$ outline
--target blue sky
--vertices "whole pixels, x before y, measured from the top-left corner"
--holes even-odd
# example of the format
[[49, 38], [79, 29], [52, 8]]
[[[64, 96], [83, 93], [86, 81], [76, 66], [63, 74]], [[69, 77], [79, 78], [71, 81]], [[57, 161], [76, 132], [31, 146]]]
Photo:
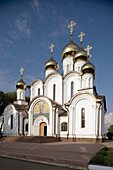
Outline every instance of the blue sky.
[[61, 52], [65, 45], [69, 43], [70, 39], [70, 33], [67, 27], [70, 23], [71, 19], [78, 24], [74, 27], [73, 36], [73, 41], [80, 46], [80, 42], [78, 36], [82, 30], [85, 34], [83, 41], [83, 48], [86, 48], [88, 44], [93, 47], [91, 51], [91, 62], [95, 65], [96, 69], [95, 84], [99, 95], [105, 95], [107, 103], [107, 113], [113, 112], [113, 45], [113, 0], [0, 0], [0, 90], [7, 92], [15, 91], [17, 89], [15, 87], [16, 83], [20, 78], [20, 68], [23, 67], [24, 69], [24, 80], [28, 86], [30, 84], [36, 79], [40, 79], [44, 80], [44, 67], [45, 63], [50, 57], [50, 51], [49, 47], [52, 42], [55, 46], [53, 53], [54, 59], [59, 63], [60, 67], [59, 71], [62, 75]]

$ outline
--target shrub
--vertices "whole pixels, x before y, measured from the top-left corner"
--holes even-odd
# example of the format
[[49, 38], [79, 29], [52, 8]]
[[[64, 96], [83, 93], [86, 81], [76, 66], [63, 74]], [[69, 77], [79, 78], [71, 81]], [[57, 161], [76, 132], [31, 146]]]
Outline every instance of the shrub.
[[101, 155], [97, 155], [92, 158], [91, 163], [96, 164], [104, 164], [104, 156], [100, 154]]
[[97, 154], [100, 155], [107, 156], [107, 151], [103, 150], [102, 150]]
[[110, 149], [108, 147], [104, 147], [103, 149], [104, 151], [108, 151]]

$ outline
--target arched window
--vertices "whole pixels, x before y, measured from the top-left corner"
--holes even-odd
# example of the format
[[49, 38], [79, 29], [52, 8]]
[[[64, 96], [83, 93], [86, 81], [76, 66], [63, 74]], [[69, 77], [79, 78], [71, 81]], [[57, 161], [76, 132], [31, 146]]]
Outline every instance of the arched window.
[[91, 78], [89, 78], [89, 88], [91, 88]]
[[13, 129], [13, 115], [11, 115], [11, 129]]
[[78, 73], [80, 73], [80, 66], [78, 66]]
[[65, 122], [64, 121], [61, 125], [61, 131], [67, 131], [67, 123]]
[[85, 128], [85, 109], [83, 107], [81, 110], [81, 127], [84, 128]]
[[71, 85], [71, 99], [73, 97], [74, 93], [74, 82], [72, 80]]
[[69, 64], [67, 64], [67, 72], [69, 72]]
[[28, 132], [28, 123], [26, 123], [25, 127], [25, 131]]
[[38, 88], [38, 97], [40, 94], [40, 88]]
[[56, 85], [54, 83], [53, 88], [53, 101], [55, 101], [56, 95]]

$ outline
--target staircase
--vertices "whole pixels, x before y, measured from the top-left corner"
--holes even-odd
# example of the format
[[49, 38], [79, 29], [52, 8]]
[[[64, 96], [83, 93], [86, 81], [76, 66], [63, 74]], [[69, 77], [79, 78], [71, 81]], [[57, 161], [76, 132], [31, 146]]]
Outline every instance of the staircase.
[[60, 139], [56, 137], [46, 136], [8, 136], [6, 137], [2, 137], [0, 140], [0, 141], [9, 142], [19, 142], [34, 143], [49, 143], [56, 142], [60, 142]]

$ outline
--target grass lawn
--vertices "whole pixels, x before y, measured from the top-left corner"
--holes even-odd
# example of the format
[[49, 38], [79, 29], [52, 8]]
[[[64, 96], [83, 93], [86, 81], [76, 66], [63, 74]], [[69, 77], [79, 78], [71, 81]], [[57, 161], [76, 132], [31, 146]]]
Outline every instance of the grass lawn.
[[111, 148], [105, 147], [99, 152], [91, 159], [90, 164], [100, 165], [105, 166], [109, 166], [113, 167], [113, 147]]

